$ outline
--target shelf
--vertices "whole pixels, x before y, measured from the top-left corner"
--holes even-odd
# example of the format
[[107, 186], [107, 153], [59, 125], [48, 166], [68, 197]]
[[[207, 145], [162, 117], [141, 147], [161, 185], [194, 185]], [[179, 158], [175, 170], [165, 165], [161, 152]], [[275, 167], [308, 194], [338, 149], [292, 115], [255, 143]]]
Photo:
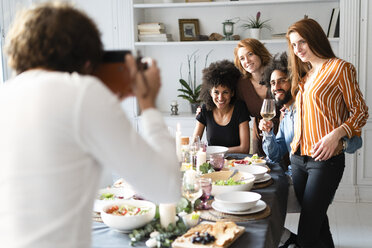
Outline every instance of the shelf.
[[202, 7], [212, 7], [235, 6], [258, 5], [276, 4], [295, 3], [306, 3], [323, 2], [321, 3], [330, 2], [339, 2], [339, 0], [249, 0], [245, 1], [236, 1], [214, 2], [203, 2], [181, 3], [156, 3], [152, 4], [148, 3], [140, 4], [133, 4], [133, 9], [159, 8], [169, 8]]
[[[171, 42], [135, 42], [134, 45], [137, 46], [188, 46], [205, 45], [209, 45], [207, 46], [214, 45], [235, 45], [240, 41], [183, 41], [185, 42], [178, 41], [175, 41]], [[284, 44], [287, 42], [286, 39], [272, 39], [268, 40], [259, 40], [264, 44]], [[329, 38], [330, 43], [331, 42], [338, 42], [340, 38]]]

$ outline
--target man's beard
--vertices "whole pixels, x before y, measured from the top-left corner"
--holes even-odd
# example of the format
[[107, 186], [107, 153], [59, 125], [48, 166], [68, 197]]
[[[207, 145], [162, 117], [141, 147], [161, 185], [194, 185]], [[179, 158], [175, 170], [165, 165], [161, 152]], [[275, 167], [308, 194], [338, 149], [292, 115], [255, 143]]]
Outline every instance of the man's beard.
[[284, 98], [282, 100], [278, 100], [274, 97], [276, 105], [280, 107], [284, 107], [282, 106], [287, 103], [292, 99], [292, 95], [290, 91], [286, 91], [285, 94]]

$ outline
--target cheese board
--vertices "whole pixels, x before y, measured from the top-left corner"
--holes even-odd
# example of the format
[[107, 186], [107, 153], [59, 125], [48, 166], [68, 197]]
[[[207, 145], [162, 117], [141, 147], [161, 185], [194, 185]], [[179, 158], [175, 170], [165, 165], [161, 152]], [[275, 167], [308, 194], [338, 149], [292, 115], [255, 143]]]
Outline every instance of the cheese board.
[[[209, 222], [205, 221], [190, 229], [183, 235], [177, 238], [172, 244], [172, 248], [226, 248], [230, 246], [233, 242], [245, 232], [245, 227], [236, 225], [235, 222], [224, 222], [220, 221], [214, 222]], [[199, 233], [203, 234], [207, 232], [215, 237], [215, 241], [205, 244], [192, 242], [195, 233]]]

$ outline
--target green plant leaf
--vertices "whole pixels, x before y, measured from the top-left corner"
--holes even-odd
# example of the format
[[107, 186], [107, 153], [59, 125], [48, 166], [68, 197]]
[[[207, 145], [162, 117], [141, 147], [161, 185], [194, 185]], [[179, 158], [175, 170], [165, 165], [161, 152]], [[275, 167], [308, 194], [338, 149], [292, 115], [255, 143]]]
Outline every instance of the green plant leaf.
[[178, 91], [190, 96], [194, 95], [193, 94], [193, 92], [183, 89], [178, 89]]
[[193, 92], [191, 88], [187, 82], [185, 80], [181, 79], [179, 81], [183, 87], [185, 87], [188, 91]]
[[191, 102], [193, 101], [192, 97], [191, 99], [190, 96], [186, 95], [179, 95], [176, 97], [180, 97]]

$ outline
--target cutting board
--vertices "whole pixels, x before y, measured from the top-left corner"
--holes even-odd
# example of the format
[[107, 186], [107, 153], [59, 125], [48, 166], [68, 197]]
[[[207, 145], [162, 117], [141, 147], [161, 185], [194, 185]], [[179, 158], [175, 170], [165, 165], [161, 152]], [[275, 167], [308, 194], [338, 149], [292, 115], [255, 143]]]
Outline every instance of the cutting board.
[[[237, 226], [239, 230], [239, 232], [235, 234], [234, 238], [228, 242], [223, 246], [219, 246], [213, 243], [204, 245], [199, 243], [192, 243], [190, 240], [190, 238], [186, 239], [181, 239], [182, 236], [178, 238], [172, 243], [172, 247], [175, 248], [226, 248], [228, 247], [238, 238], [245, 232], [245, 227], [241, 226]], [[202, 222], [201, 224], [209, 223], [207, 224], [213, 224], [213, 222]]]

